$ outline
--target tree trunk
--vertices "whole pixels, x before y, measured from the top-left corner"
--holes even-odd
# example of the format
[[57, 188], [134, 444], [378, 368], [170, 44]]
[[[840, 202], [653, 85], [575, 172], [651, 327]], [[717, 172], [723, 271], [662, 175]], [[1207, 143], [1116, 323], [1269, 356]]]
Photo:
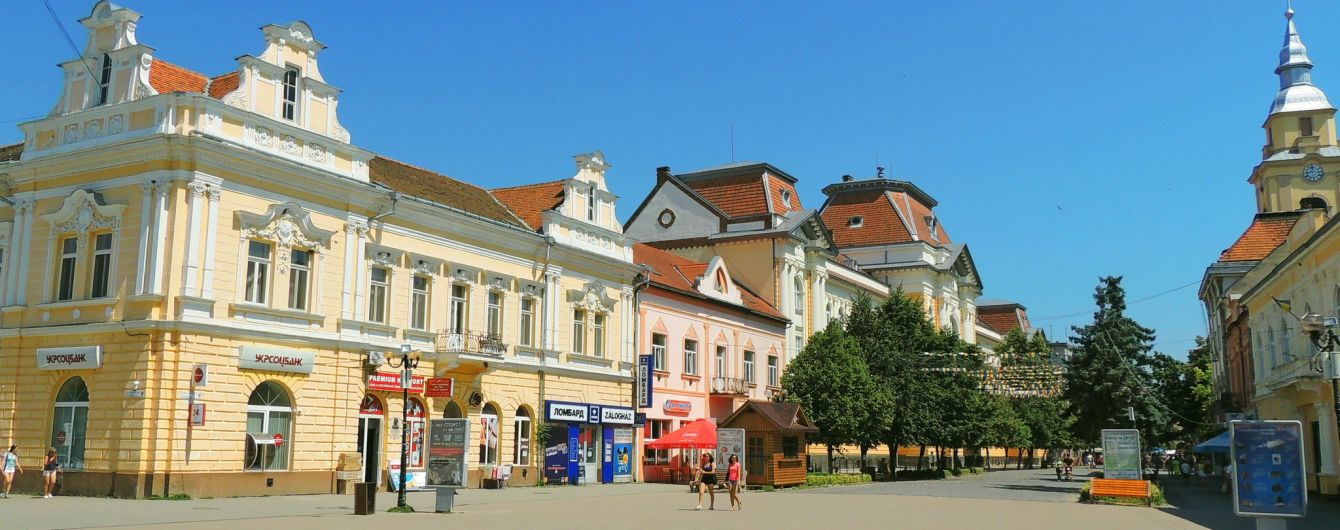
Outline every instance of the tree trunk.
[[[860, 472], [863, 473], [865, 472], [865, 463], [868, 450], [868, 445], [864, 444], [860, 444]], [[872, 479], [874, 474], [872, 469], [871, 471]]]
[[955, 447], [953, 450], [953, 461], [954, 469], [959, 469], [962, 467], [960, 457], [959, 448]]
[[899, 445], [893, 444], [889, 445], [890, 449], [890, 480], [896, 481], [898, 469], [898, 461]]
[[917, 471], [922, 471], [924, 468], [924, 463], [927, 451], [927, 447], [924, 443], [920, 445], [919, 454], [917, 460], [917, 465], [916, 467]]
[[827, 454], [827, 469], [830, 474], [835, 474], [834, 465], [834, 455], [833, 457], [834, 449], [832, 443], [826, 444]]
[[[990, 455], [990, 448], [988, 447], [983, 449], [979, 447], [979, 455], [981, 455], [981, 451], [985, 451], [984, 459], [984, 463], [983, 467], [987, 470], [991, 470]], [[1005, 454], [1006, 464], [1008, 466], [1008, 449]]]

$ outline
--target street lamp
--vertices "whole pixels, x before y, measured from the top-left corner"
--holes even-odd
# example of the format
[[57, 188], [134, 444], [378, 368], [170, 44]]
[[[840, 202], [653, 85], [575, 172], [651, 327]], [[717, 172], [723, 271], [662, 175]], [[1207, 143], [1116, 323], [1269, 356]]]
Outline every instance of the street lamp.
[[408, 391], [412, 384], [413, 372], [420, 362], [420, 357], [418, 353], [412, 351], [412, 345], [405, 344], [400, 347], [400, 355], [398, 363], [393, 356], [387, 359], [387, 364], [393, 368], [398, 368], [402, 370], [400, 380], [402, 391], [402, 419], [400, 428], [402, 437], [397, 506], [401, 508], [406, 507], [406, 483], [409, 447], [408, 431], [409, 427], [408, 420], [409, 404]]
[[1318, 354], [1312, 357], [1310, 364], [1311, 369], [1319, 373], [1326, 373], [1328, 364], [1330, 373], [1333, 397], [1333, 405], [1338, 425], [1340, 422], [1340, 355], [1335, 352], [1336, 346], [1340, 346], [1340, 339], [1332, 329], [1337, 323], [1337, 319], [1333, 317], [1326, 317], [1314, 312], [1310, 312], [1299, 318], [1300, 328], [1308, 337], [1313, 346], [1317, 348]]

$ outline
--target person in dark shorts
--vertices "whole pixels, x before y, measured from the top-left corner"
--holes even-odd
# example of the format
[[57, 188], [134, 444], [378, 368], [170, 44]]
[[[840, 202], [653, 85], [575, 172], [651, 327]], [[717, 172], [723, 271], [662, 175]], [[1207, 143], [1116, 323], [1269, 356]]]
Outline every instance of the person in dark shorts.
[[695, 510], [700, 510], [701, 506], [703, 493], [708, 493], [710, 502], [709, 509], [714, 509], [715, 495], [714, 491], [716, 483], [716, 471], [712, 457], [708, 454], [702, 454], [697, 471], [698, 476], [698, 504]]
[[44, 459], [43, 469], [44, 485], [44, 498], [52, 498], [52, 492], [55, 487], [60, 469], [60, 464], [55, 447], [49, 449]]

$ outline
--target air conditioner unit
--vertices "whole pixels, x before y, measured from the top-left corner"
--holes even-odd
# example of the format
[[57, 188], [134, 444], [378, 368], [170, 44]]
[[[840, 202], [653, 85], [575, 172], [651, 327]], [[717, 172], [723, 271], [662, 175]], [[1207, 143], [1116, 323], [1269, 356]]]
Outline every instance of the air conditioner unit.
[[366, 365], [376, 367], [386, 363], [386, 357], [384, 352], [379, 351], [367, 350]]

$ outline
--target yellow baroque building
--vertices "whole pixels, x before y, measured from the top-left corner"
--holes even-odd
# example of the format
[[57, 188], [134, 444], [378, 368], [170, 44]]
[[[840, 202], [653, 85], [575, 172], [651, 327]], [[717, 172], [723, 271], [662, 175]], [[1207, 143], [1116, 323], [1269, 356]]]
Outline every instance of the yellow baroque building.
[[[64, 493], [134, 497], [183, 493], [195, 496], [336, 492], [348, 481], [390, 482], [390, 468], [399, 463], [402, 430], [410, 437], [409, 475], [422, 468], [425, 418], [471, 418], [470, 486], [495, 477], [532, 485], [544, 474], [544, 454], [558, 455], [549, 472], [556, 482], [620, 482], [634, 475], [606, 457], [612, 442], [634, 436], [631, 402], [635, 268], [604, 179], [608, 165], [600, 152], [578, 156], [575, 176], [542, 185], [544, 201], [487, 190], [356, 147], [337, 117], [340, 90], [326, 83], [317, 66], [322, 45], [305, 22], [263, 27], [264, 52], [240, 57], [236, 71], [211, 78], [161, 60], [135, 38], [139, 14], [103, 1], [81, 22], [89, 33], [83, 56], [63, 64], [64, 87], [49, 117], [22, 124], [24, 143], [0, 148], [0, 432], [17, 445], [24, 465], [36, 467], [46, 447], [56, 448], [65, 469]], [[417, 377], [405, 406], [394, 366], [404, 344], [421, 357], [416, 376], [453, 380], [451, 397], [427, 397]], [[24, 474], [18, 487], [35, 490], [38, 474]], [[590, 414], [573, 417], [571, 404], [582, 404]], [[551, 432], [548, 448], [537, 436]]]

